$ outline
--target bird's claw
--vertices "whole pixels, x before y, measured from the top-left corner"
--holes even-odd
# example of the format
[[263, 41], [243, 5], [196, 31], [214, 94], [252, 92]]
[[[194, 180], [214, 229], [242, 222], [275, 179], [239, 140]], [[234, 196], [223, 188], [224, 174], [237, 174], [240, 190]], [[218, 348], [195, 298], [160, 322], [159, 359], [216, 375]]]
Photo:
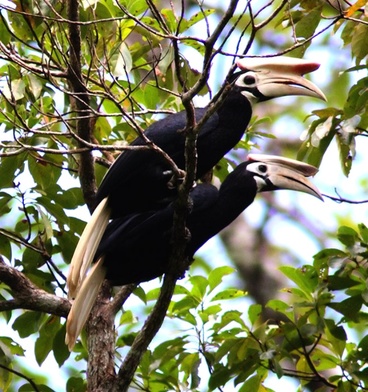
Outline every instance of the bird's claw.
[[[177, 186], [183, 183], [186, 173], [184, 170], [178, 169], [178, 175], [174, 174], [173, 173], [167, 184], [167, 185], [169, 189], [173, 189], [177, 188]], [[168, 172], [165, 172], [165, 174], [168, 174]], [[171, 171], [170, 171], [171, 173], [173, 172]]]

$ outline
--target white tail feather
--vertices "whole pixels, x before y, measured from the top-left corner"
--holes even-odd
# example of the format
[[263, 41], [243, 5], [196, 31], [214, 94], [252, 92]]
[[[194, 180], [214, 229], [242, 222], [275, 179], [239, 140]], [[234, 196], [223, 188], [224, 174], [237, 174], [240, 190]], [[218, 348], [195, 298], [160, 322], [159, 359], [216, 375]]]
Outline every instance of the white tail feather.
[[68, 292], [68, 298], [75, 298], [85, 278], [88, 269], [92, 263], [98, 246], [108, 223], [110, 215], [110, 211], [107, 204], [107, 198], [104, 198], [99, 204], [92, 215], [91, 219], [84, 229], [74, 253], [71, 263], [67, 280]]
[[106, 274], [106, 270], [103, 266], [103, 260], [101, 257], [93, 267], [81, 286], [73, 303], [67, 319], [65, 343], [68, 345], [69, 351], [72, 351], [77, 338], [81, 332], [88, 318], [96, 299], [98, 293]]

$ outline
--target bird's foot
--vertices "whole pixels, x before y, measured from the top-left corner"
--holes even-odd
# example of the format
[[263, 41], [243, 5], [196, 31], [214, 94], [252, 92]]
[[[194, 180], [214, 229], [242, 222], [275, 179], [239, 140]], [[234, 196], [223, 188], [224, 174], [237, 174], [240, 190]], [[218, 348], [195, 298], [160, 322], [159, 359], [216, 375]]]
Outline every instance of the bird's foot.
[[173, 189], [177, 188], [177, 186], [183, 183], [186, 173], [184, 170], [178, 169], [178, 175], [177, 175], [171, 173], [173, 173], [171, 170], [164, 173], [166, 175], [170, 173], [172, 174], [172, 175], [170, 180], [168, 181], [167, 185], [169, 189]]

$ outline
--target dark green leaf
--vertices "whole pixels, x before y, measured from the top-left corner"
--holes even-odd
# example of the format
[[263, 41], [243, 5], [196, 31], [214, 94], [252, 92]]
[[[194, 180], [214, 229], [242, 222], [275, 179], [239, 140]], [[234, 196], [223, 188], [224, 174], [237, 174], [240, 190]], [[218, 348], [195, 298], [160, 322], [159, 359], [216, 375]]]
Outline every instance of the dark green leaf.
[[55, 316], [50, 316], [42, 326], [39, 332], [39, 336], [35, 344], [35, 356], [38, 364], [41, 365], [44, 361], [52, 349], [55, 337], [58, 332], [60, 328], [60, 324], [59, 319]]
[[81, 378], [77, 377], [70, 377], [67, 382], [66, 387], [66, 392], [85, 392], [87, 388], [87, 386], [85, 380]]
[[359, 224], [358, 225], [359, 233], [361, 237], [366, 244], [368, 244], [368, 230], [367, 226], [364, 225], [366, 224], [361, 223]]
[[357, 320], [358, 313], [361, 308], [363, 304], [363, 300], [360, 294], [356, 296], [350, 297], [340, 302], [332, 302], [328, 304], [328, 306], [340, 313], [344, 315], [348, 320]]
[[66, 325], [66, 323], [64, 323], [56, 334], [53, 341], [53, 346], [52, 348], [55, 359], [59, 366], [60, 368], [64, 363], [69, 357], [70, 353], [65, 343]]
[[[33, 392], [35, 391], [34, 386], [28, 383], [27, 384], [23, 384], [19, 389], [18, 391], [21, 392]], [[46, 385], [42, 384], [37, 384], [37, 391], [42, 392], [55, 392], [55, 391]]]
[[353, 246], [356, 242], [358, 238], [358, 235], [356, 231], [350, 227], [346, 226], [340, 226], [338, 230], [337, 237], [341, 243], [342, 242], [345, 245], [349, 247]]
[[23, 338], [27, 337], [32, 334], [39, 331], [40, 325], [43, 320], [45, 316], [39, 312], [27, 311], [17, 317], [12, 326], [13, 329], [18, 332], [19, 336]]

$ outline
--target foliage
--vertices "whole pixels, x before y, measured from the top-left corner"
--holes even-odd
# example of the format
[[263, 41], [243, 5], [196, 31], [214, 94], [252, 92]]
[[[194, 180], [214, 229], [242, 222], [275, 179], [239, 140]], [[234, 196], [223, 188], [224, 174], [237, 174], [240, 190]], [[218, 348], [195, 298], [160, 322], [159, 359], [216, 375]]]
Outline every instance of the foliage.
[[[209, 102], [229, 72], [235, 56], [262, 54], [303, 56], [317, 44], [328, 52], [332, 36], [349, 52], [354, 63], [345, 66], [343, 75], [329, 85], [330, 107], [311, 111], [311, 123], [298, 152], [298, 158], [319, 166], [333, 139], [338, 143], [342, 171], [347, 176], [351, 171], [360, 137], [367, 136], [368, 114], [367, 40], [368, 34], [367, 2], [359, 0], [353, 4], [315, 0], [229, 3], [208, 6], [206, 2], [183, 2], [180, 7], [146, 0], [126, 1], [61, 1], [13, 0], [0, 7], [0, 188], [0, 309], [3, 320], [15, 334], [0, 337], [0, 390], [51, 391], [49, 375], [32, 373], [17, 362], [17, 357], [27, 357], [25, 346], [31, 344], [38, 364], [43, 365], [51, 352], [60, 368], [65, 369], [73, 359], [64, 344], [65, 319], [70, 305], [65, 298], [65, 272], [85, 223], [83, 205], [91, 206], [96, 186], [118, 153], [149, 125], [166, 114], [187, 108], [193, 99]], [[282, 298], [270, 298], [266, 304], [254, 303], [245, 309], [243, 290], [226, 286], [224, 277], [233, 272], [229, 266], [211, 270], [203, 261], [204, 273], [192, 274], [184, 284], [177, 284], [167, 315], [179, 330], [174, 337], [153, 343], [145, 352], [135, 374], [134, 384], [143, 390], [209, 390], [270, 391], [266, 384], [272, 372], [279, 378], [289, 376], [297, 379], [301, 389], [317, 381], [321, 387], [344, 391], [368, 390], [367, 357], [368, 341], [364, 335], [366, 321], [368, 229], [362, 222], [354, 227], [342, 225], [334, 236], [343, 244], [344, 249], [322, 248], [311, 263], [302, 267], [283, 265], [279, 271], [289, 279]], [[112, 328], [110, 333], [117, 348], [109, 354], [113, 361], [124, 356], [142, 327], [135, 310], [125, 309], [121, 314], [116, 343]], [[257, 118], [233, 155], [222, 161], [214, 173], [222, 180], [228, 172], [228, 166], [271, 134], [264, 119]], [[74, 369], [69, 372], [66, 388], [69, 392], [86, 390], [85, 375]], [[148, 306], [159, 297], [158, 283], [155, 288], [138, 287], [133, 293]], [[76, 360], [81, 362], [84, 372], [86, 359], [99, 355], [97, 350], [88, 352], [83, 338], [76, 348]], [[119, 374], [115, 364], [105, 363], [104, 374]], [[264, 309], [274, 310], [275, 321], [265, 320]], [[294, 108], [295, 116], [305, 116], [306, 110]], [[220, 68], [222, 73], [214, 81], [215, 70]]]

